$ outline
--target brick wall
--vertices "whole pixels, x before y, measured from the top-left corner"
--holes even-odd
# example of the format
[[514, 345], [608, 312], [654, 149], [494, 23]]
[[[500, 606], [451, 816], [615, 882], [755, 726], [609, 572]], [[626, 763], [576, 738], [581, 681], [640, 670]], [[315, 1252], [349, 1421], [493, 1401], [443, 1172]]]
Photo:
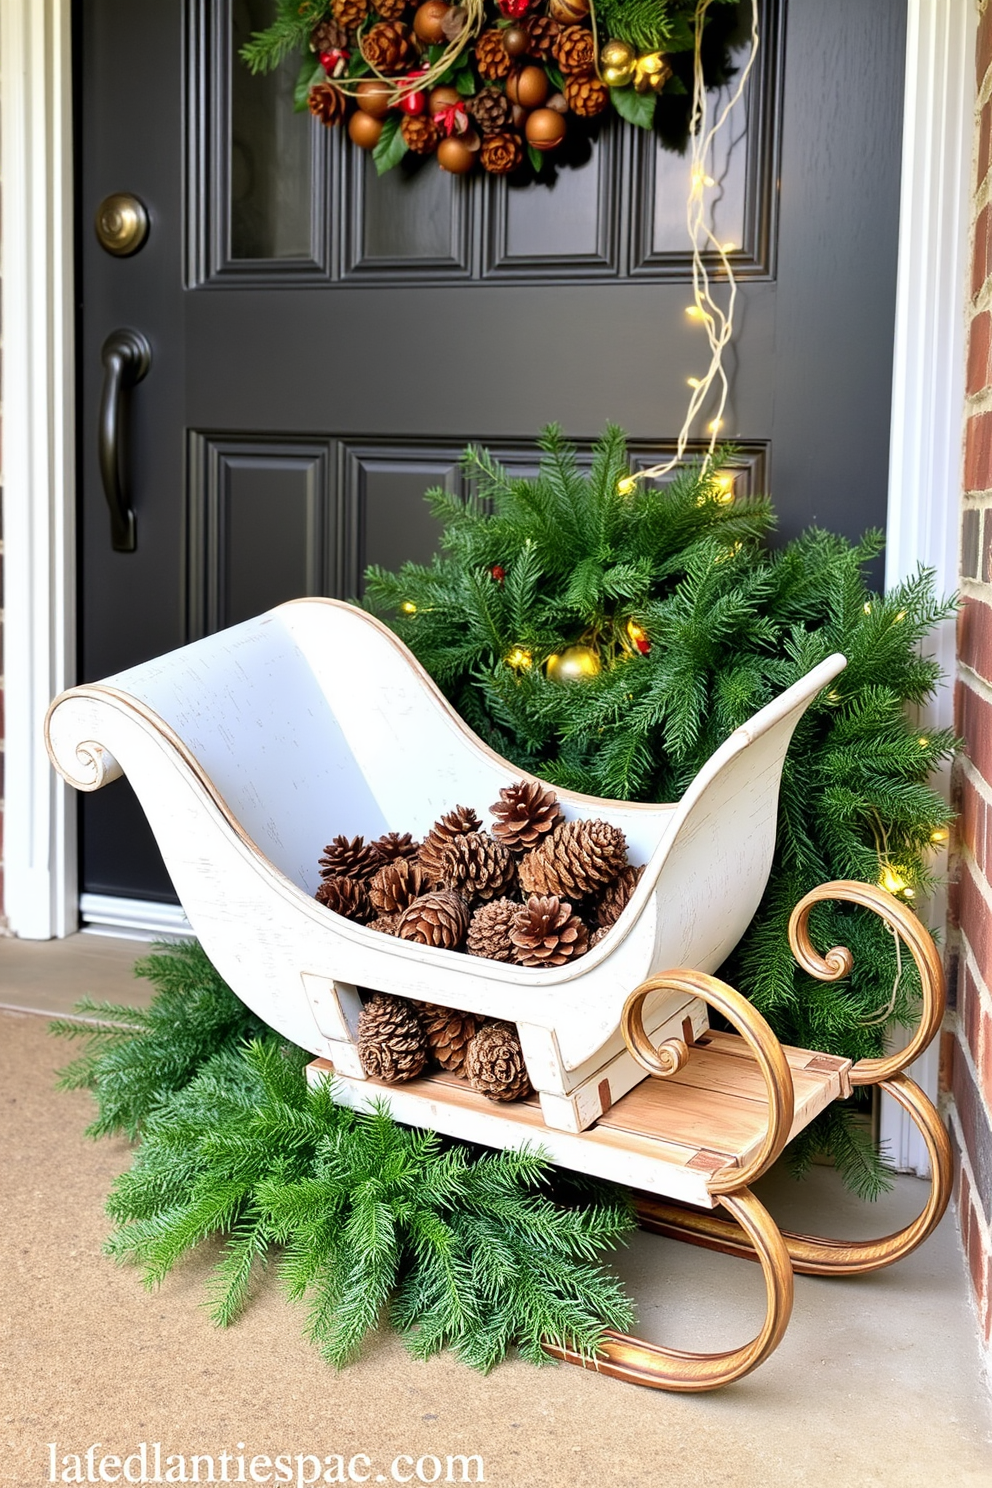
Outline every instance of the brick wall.
[[977, 102], [972, 209], [973, 231], [969, 315], [963, 505], [961, 528], [961, 594], [955, 698], [957, 730], [967, 740], [967, 755], [955, 766], [955, 805], [960, 815], [955, 829], [951, 946], [953, 1010], [944, 1039], [942, 1070], [957, 1164], [955, 1197], [984, 1343], [992, 1350], [992, 939], [992, 169], [992, 3], [982, 0], [976, 59]]

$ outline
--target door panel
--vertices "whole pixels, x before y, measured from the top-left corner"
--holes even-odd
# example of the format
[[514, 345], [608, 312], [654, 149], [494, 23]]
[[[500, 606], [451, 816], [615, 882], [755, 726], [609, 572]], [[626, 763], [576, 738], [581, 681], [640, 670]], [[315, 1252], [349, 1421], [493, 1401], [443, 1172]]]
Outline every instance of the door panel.
[[[88, 0], [77, 7], [80, 300], [80, 675], [97, 678], [299, 593], [357, 594], [365, 564], [428, 558], [437, 532], [420, 495], [433, 483], [460, 490], [459, 450], [484, 440], [518, 470], [534, 466], [533, 437], [543, 422], [558, 420], [585, 451], [608, 418], [631, 430], [635, 458], [646, 466], [672, 446], [687, 400], [686, 378], [705, 369], [705, 338], [683, 312], [691, 294], [684, 221], [688, 161], [661, 138], [611, 123], [545, 185], [456, 179], [415, 162], [378, 181], [370, 159], [289, 106], [295, 65], [270, 78], [251, 78], [235, 56], [244, 37], [270, 20], [271, 0]], [[784, 537], [816, 521], [853, 536], [885, 515], [906, 1], [761, 0], [765, 38], [759, 66], [713, 168], [715, 228], [731, 242], [741, 283], [725, 432], [740, 441], [745, 484], [773, 492]], [[102, 342], [123, 325], [143, 332], [152, 344], [152, 369], [128, 399], [129, 475], [137, 517], [138, 551], [113, 554], [96, 453]], [[82, 882], [87, 891], [168, 898], [172, 889], [124, 781], [83, 799]], [[91, 219], [102, 196], [124, 189], [140, 195], [152, 217], [148, 244], [132, 259], [111, 259], [96, 246]]]

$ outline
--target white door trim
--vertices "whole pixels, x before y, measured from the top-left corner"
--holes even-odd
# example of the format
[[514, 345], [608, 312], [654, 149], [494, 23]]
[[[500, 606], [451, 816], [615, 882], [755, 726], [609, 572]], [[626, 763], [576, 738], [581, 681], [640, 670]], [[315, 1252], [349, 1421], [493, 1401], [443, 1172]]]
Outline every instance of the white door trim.
[[[6, 784], [4, 844], [6, 914], [14, 933], [34, 939], [65, 935], [77, 925], [75, 815], [46, 760], [40, 724], [50, 697], [75, 680], [73, 275], [70, 35], [70, 0], [4, 0], [0, 7], [0, 162], [3, 184], [4, 467]], [[887, 581], [900, 577], [922, 560], [938, 568], [938, 586], [951, 590], [955, 585], [963, 397], [963, 273], [967, 242], [967, 195], [971, 152], [975, 7], [957, 0], [907, 0], [909, 16], [891, 450]], [[939, 638], [947, 675], [953, 669], [953, 633]]]
[[70, 0], [2, 0], [0, 7], [0, 139], [3, 192], [2, 270], [3, 376], [4, 673], [5, 717], [4, 895], [7, 918], [14, 933], [31, 938], [61, 937], [76, 928], [76, 810], [48, 763], [41, 727], [50, 698], [72, 682], [75, 650], [73, 187]]

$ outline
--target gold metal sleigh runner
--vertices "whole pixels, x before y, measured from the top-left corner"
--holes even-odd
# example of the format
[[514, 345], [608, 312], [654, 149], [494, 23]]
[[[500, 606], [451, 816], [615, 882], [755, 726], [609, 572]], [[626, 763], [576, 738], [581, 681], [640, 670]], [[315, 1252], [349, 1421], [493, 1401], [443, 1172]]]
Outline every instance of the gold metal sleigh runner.
[[[126, 773], [145, 810], [190, 923], [215, 965], [237, 994], [273, 1028], [314, 1054], [309, 1079], [335, 1078], [339, 1099], [360, 1108], [382, 1099], [399, 1121], [494, 1147], [539, 1144], [556, 1164], [632, 1186], [643, 1227], [761, 1262], [767, 1289], [766, 1323], [750, 1344], [717, 1354], [691, 1354], [611, 1333], [595, 1362], [549, 1344], [556, 1356], [637, 1383], [678, 1391], [710, 1390], [747, 1374], [777, 1346], [791, 1314], [794, 1271], [842, 1276], [880, 1268], [906, 1255], [930, 1233], [947, 1206], [951, 1173], [949, 1142], [930, 1101], [903, 1071], [935, 1037], [944, 1009], [943, 974], [934, 942], [913, 914], [884, 890], [855, 882], [828, 883], [801, 900], [789, 924], [792, 948], [805, 970], [827, 982], [847, 976], [852, 958], [842, 947], [820, 956], [808, 939], [808, 913], [821, 900], [840, 899], [879, 913], [909, 948], [919, 972], [923, 1015], [903, 1053], [857, 1062], [780, 1045], [766, 1021], [741, 995], [714, 976], [757, 910], [771, 867], [782, 764], [796, 723], [817, 693], [844, 667], [844, 657], [830, 657], [725, 740], [677, 803], [636, 804], [558, 792], [566, 817], [599, 817], [620, 827], [645, 870], [624, 912], [596, 947], [566, 966], [536, 970], [394, 939], [332, 913], [313, 900], [325, 823], [349, 835], [411, 830], [421, 835], [453, 801], [488, 803], [521, 772], [477, 740], [398, 638], [367, 614], [339, 602], [300, 600], [106, 680], [61, 694], [45, 725], [51, 759], [66, 780], [89, 791]], [[915, 1223], [884, 1239], [858, 1244], [781, 1232], [749, 1187], [816, 1114], [858, 1085], [880, 1085], [904, 1108], [923, 1133], [933, 1173], [929, 1200]], [[367, 1078], [356, 1050], [361, 989], [382, 991], [515, 1022], [535, 1097], [498, 1107], [448, 1073], [387, 1087]], [[738, 1032], [711, 1031], [706, 1009], [713, 1008]]]

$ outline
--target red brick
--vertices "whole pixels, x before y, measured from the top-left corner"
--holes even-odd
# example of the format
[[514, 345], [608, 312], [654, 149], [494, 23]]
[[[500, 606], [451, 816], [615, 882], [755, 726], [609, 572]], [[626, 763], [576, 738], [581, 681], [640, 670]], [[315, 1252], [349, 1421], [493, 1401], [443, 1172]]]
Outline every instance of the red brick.
[[[992, 351], [992, 315], [987, 311], [982, 311], [973, 318], [970, 326], [967, 371], [967, 391], [969, 395], [977, 394], [990, 385], [990, 351]], [[984, 112], [988, 113], [989, 104]]]
[[964, 739], [967, 753], [983, 778], [992, 782], [992, 707], [969, 686], [959, 679], [955, 687], [955, 726]]
[[992, 488], [992, 412], [984, 412], [972, 416], [967, 420], [965, 448], [965, 488], [967, 492], [980, 493]]
[[980, 1044], [976, 1048], [973, 1044], [973, 1052], [978, 1070], [981, 1090], [987, 1108], [992, 1109], [992, 1017], [984, 1005], [980, 1011]]
[[972, 1207], [972, 1200], [971, 1187], [960, 1153], [955, 1143], [955, 1154], [958, 1166], [958, 1177], [956, 1198], [958, 1213], [958, 1222], [963, 1244], [967, 1245], [967, 1227], [968, 1217]]
[[972, 257], [972, 272], [971, 291], [973, 299], [980, 293], [988, 274], [989, 254], [989, 233], [992, 217], [988, 203], [978, 215], [975, 224]]
[[980, 92], [990, 65], [992, 61], [992, 12], [992, 8], [988, 8], [980, 20], [976, 44], [976, 83], [978, 91]]
[[981, 112], [978, 135], [976, 186], [981, 186], [987, 174], [992, 156], [992, 101], [985, 104]]
[[973, 953], [975, 961], [984, 978], [992, 973], [992, 913], [975, 879], [976, 870], [969, 864], [965, 864], [961, 875], [959, 913], [961, 933], [966, 939]]
[[977, 1064], [977, 1060], [980, 1032], [981, 1004], [979, 989], [968, 967], [966, 965], [959, 991], [959, 1015], [962, 1035]]
[[966, 779], [963, 783], [960, 795], [960, 815], [956, 825], [956, 839], [960, 847], [965, 847], [970, 850], [983, 873], [988, 876], [987, 846], [988, 820], [988, 805], [972, 783]]
[[982, 1242], [982, 1233], [977, 1213], [973, 1205], [969, 1210], [967, 1230], [966, 1250], [973, 1289], [980, 1316], [983, 1314], [985, 1301], [985, 1282], [988, 1266], [988, 1255]]

